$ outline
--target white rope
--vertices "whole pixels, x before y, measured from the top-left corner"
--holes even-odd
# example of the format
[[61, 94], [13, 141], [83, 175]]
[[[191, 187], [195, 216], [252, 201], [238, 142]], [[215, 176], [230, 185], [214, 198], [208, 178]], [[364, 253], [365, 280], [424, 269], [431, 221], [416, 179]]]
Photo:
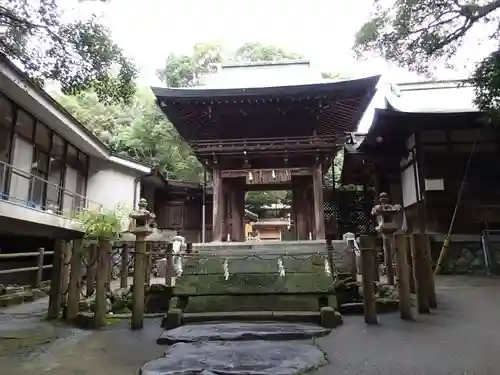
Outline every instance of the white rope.
[[278, 268], [279, 272], [279, 276], [285, 276], [285, 269], [281, 258], [277, 260]]

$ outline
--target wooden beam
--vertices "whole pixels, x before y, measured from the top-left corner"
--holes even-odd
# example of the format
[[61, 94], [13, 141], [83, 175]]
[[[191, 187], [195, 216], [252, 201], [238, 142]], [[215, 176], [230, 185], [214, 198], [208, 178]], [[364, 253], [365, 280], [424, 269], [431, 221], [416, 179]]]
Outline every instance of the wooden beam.
[[222, 241], [223, 231], [224, 203], [224, 198], [222, 190], [222, 183], [221, 172], [219, 168], [214, 168], [213, 171], [213, 218], [212, 237], [212, 241], [217, 242]]
[[302, 176], [311, 175], [311, 171], [310, 168], [277, 168], [275, 169], [267, 168], [265, 169], [229, 169], [221, 171], [221, 177], [224, 178], [247, 177], [250, 173], [254, 173], [262, 171], [263, 172], [268, 172], [272, 173], [273, 170], [276, 171], [286, 170], [290, 172], [292, 176]]
[[244, 226], [245, 204], [244, 200], [245, 198], [244, 187], [243, 189], [244, 183], [243, 179], [239, 179], [233, 183], [232, 188], [231, 197], [232, 201], [231, 203], [232, 213], [231, 217], [232, 223], [232, 237], [231, 235], [233, 241], [245, 241]]
[[322, 169], [321, 164], [317, 166], [313, 167], [312, 171], [313, 183], [313, 195], [314, 207], [315, 239], [317, 240], [321, 239], [325, 239], [325, 233], [324, 210], [323, 190], [322, 177]]

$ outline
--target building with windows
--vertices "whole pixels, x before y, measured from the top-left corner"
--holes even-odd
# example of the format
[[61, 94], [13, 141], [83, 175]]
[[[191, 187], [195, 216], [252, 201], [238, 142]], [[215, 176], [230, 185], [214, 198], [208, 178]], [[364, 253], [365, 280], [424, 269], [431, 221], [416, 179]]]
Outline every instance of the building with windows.
[[[56, 238], [74, 238], [82, 234], [81, 224], [73, 217], [82, 208], [91, 209], [96, 208], [111, 209], [119, 206], [133, 210], [140, 196], [141, 177], [151, 171], [151, 167], [112, 154], [108, 148], [49, 95], [29, 80], [17, 67], [4, 57], [0, 55], [0, 253], [35, 251], [39, 247], [50, 246]], [[1, 259], [0, 269], [12, 268]]]

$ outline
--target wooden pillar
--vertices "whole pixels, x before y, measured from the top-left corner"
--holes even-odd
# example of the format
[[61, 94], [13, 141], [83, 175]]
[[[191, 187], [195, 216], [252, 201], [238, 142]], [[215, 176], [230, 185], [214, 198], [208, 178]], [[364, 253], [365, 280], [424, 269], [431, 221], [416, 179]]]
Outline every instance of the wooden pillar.
[[320, 163], [318, 166], [313, 167], [312, 171], [313, 183], [313, 190], [314, 212], [314, 238], [317, 240], [321, 239], [325, 239], [325, 233], [324, 210], [323, 191], [322, 168]]
[[109, 273], [108, 268], [110, 265], [112, 246], [109, 240], [103, 240], [99, 242], [98, 253], [98, 257], [96, 277], [95, 296], [94, 328], [104, 327], [106, 324], [107, 306], [106, 299], [107, 285], [109, 278]]
[[424, 245], [424, 251], [425, 265], [427, 269], [428, 282], [429, 292], [429, 304], [430, 308], [437, 308], [437, 298], [436, 294], [435, 287], [434, 273], [432, 265], [432, 260], [431, 247], [429, 235], [426, 235], [426, 239]]
[[416, 287], [418, 306], [419, 313], [430, 313], [429, 294], [429, 289], [430, 291], [429, 282], [428, 269], [425, 263], [425, 241], [428, 237], [424, 234], [420, 233], [413, 233], [411, 237], [411, 247], [413, 262], [413, 269]]
[[121, 257], [120, 278], [120, 288], [126, 288], [128, 285], [128, 277], [129, 269], [128, 265], [129, 257], [129, 245], [124, 243], [122, 246]]
[[222, 185], [221, 170], [214, 166], [213, 171], [213, 210], [212, 233], [212, 242], [220, 242], [222, 241], [224, 221], [224, 198], [222, 189]]
[[231, 217], [232, 223], [232, 235], [231, 237], [233, 241], [245, 241], [244, 224], [244, 216], [245, 212], [244, 199], [245, 195], [243, 185], [240, 179], [235, 180], [233, 186], [232, 184], [231, 205], [232, 213]]
[[44, 249], [43, 247], [39, 248], [38, 264], [38, 268], [36, 273], [36, 277], [34, 283], [34, 287], [38, 289], [41, 285], [43, 277], [44, 263]]
[[377, 241], [378, 239], [376, 235], [374, 237], [372, 234], [372, 240], [374, 244], [374, 281], [380, 281], [379, 253], [380, 253], [378, 243]]
[[305, 186], [302, 185], [300, 180], [295, 187], [293, 198], [295, 203], [296, 211], [296, 220], [295, 224], [297, 236], [297, 240], [308, 240], [307, 221], [307, 202], [305, 198]]
[[363, 294], [364, 311], [365, 321], [368, 324], [378, 324], [377, 318], [375, 300], [374, 294], [375, 294], [373, 277], [374, 265], [374, 256], [375, 258], [373, 242], [370, 236], [362, 235], [360, 238], [361, 266], [362, 272]]
[[61, 284], [62, 305], [65, 306], [67, 301], [68, 288], [71, 264], [72, 248], [72, 243], [69, 241], [67, 241], [63, 251], [63, 261], [62, 265]]
[[95, 289], [95, 285], [97, 265], [97, 252], [98, 248], [96, 243], [92, 243], [88, 251], [87, 263], [86, 282], [86, 297], [88, 298], [94, 294]]
[[47, 319], [58, 319], [60, 315], [62, 291], [61, 285], [62, 279], [63, 257], [64, 250], [67, 245], [65, 240], [56, 240], [55, 245], [53, 257], [53, 265], [52, 270], [51, 285], [49, 293], [49, 303], [47, 315]]
[[82, 239], [77, 239], [73, 241], [73, 246], [71, 258], [71, 266], [69, 283], [68, 290], [68, 294], [66, 314], [66, 321], [70, 322], [74, 320], [77, 316], [79, 309], [79, 305], [81, 289], [82, 271]]
[[396, 259], [398, 282], [400, 314], [401, 318], [405, 320], [414, 320], [411, 308], [410, 283], [410, 276], [407, 255], [409, 244], [408, 237], [404, 234], [397, 234], [395, 237]]
[[305, 192], [304, 201], [305, 205], [306, 231], [306, 235], [307, 235], [306, 239], [315, 239], [315, 207], [313, 190], [312, 181], [312, 176], [310, 182], [305, 188]]

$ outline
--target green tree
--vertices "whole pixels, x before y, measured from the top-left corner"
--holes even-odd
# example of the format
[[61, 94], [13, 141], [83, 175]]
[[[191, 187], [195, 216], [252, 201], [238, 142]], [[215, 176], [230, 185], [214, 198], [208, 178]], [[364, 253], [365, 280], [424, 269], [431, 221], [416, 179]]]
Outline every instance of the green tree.
[[97, 95], [93, 92], [85, 92], [75, 96], [60, 96], [58, 99], [61, 103], [67, 109], [107, 145], [115, 153], [157, 166], [170, 178], [182, 180], [199, 181], [202, 174], [202, 166], [191, 153], [174, 128], [155, 104], [154, 98], [149, 88], [143, 88], [137, 93], [128, 105], [121, 104], [105, 105], [99, 102]]
[[192, 55], [179, 55], [171, 54], [167, 57], [164, 68], [157, 70], [157, 76], [170, 87], [188, 87], [200, 85], [200, 78], [205, 74], [209, 73], [210, 65], [215, 63], [219, 63], [223, 61], [222, 52], [222, 46], [216, 43], [197, 43], [193, 48]]
[[[371, 19], [362, 26], [356, 37], [355, 50], [360, 53], [367, 51], [375, 51], [388, 61], [421, 73], [428, 73], [435, 62], [444, 60], [449, 62], [461, 46], [465, 38], [473, 30], [482, 27], [485, 31], [492, 30], [491, 35], [486, 35], [486, 39], [498, 40], [500, 29], [500, 0], [472, 0], [468, 1], [448, 0], [398, 0], [386, 3], [375, 0], [375, 11]], [[472, 78], [476, 90], [475, 103], [479, 109], [498, 111], [500, 107], [500, 53], [495, 51], [478, 63]]]
[[250, 62], [271, 61], [294, 60], [302, 58], [301, 55], [287, 51], [281, 48], [275, 46], [262, 44], [257, 42], [249, 42], [244, 44], [233, 53], [229, 53], [220, 44], [213, 42], [208, 43], [198, 43], [194, 46], [191, 54], [187, 55], [180, 55], [170, 54], [165, 61], [165, 66], [157, 71], [157, 76], [169, 87], [190, 87], [199, 85], [201, 77], [209, 73], [212, 65], [226, 61]]
[[133, 98], [136, 87], [134, 82], [137, 75], [135, 67], [118, 46], [112, 41], [109, 31], [94, 18], [86, 20], [66, 21], [63, 17], [63, 12], [54, 0], [39, 0], [35, 2], [28, 0], [4, 0], [0, 6], [0, 53], [20, 65], [25, 73], [42, 86], [46, 80], [54, 80], [59, 82], [63, 93], [73, 95], [92, 88], [100, 101], [106, 103], [127, 102]]
[[303, 59], [302, 55], [287, 51], [279, 47], [271, 45], [262, 44], [258, 42], [247, 42], [237, 49], [234, 55], [233, 59], [237, 61], [248, 62], [261, 62], [266, 61], [270, 62], [274, 61], [293, 60]]

